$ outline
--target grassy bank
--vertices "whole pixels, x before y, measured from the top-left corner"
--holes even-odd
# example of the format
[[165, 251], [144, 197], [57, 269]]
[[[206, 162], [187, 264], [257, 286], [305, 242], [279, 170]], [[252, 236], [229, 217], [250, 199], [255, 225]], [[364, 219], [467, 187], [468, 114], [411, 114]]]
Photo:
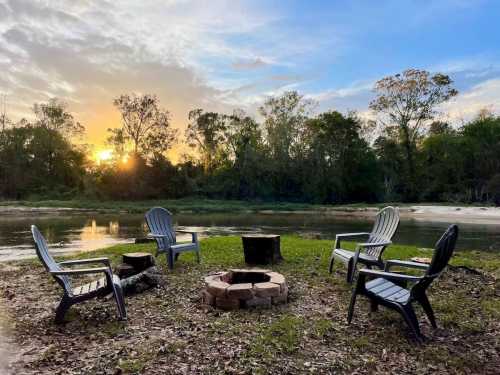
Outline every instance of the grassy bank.
[[[358, 203], [338, 205], [323, 205], [306, 203], [284, 202], [272, 202], [206, 199], [199, 198], [184, 198], [178, 199], [131, 201], [95, 200], [83, 199], [61, 200], [30, 200], [0, 201], [0, 208], [8, 206], [35, 208], [63, 208], [82, 209], [106, 212], [116, 212], [143, 213], [148, 209], [155, 206], [167, 207], [174, 213], [184, 212], [205, 213], [218, 213], [229, 212], [233, 213], [244, 212], [259, 212], [274, 211], [278, 212], [311, 211], [325, 212], [329, 211], [346, 212], [355, 212], [367, 209], [380, 209], [388, 205], [398, 206], [403, 208], [415, 205], [430, 205], [449, 206], [454, 204], [448, 203], [406, 203], [396, 202], [374, 203]], [[461, 204], [460, 207], [477, 207], [485, 205]]]
[[78, 199], [72, 200], [42, 200], [0, 201], [0, 206], [42, 207], [51, 208], [62, 208], [87, 209], [99, 211], [120, 211], [132, 213], [143, 213], [148, 209], [155, 206], [168, 207], [173, 213], [184, 212], [254, 212], [271, 210], [278, 211], [324, 210], [324, 206], [302, 203], [278, 202], [265, 202], [249, 201], [227, 200], [204, 199], [198, 198], [185, 198], [181, 199], [156, 200], [134, 201], [105, 201]]
[[[422, 329], [427, 338], [424, 344], [416, 347], [400, 315], [382, 308], [379, 312], [370, 314], [368, 304], [362, 297], [359, 301], [354, 321], [349, 327], [345, 321], [351, 288], [345, 283], [345, 269], [338, 265], [333, 275], [328, 274], [327, 267], [332, 241], [283, 236], [281, 246], [285, 262], [271, 268], [284, 274], [290, 287], [290, 300], [287, 305], [275, 306], [271, 309], [224, 312], [203, 306], [199, 298], [204, 276], [211, 272], [244, 266], [241, 239], [237, 237], [214, 237], [202, 241], [202, 264], [197, 264], [191, 254], [182, 255], [173, 272], [166, 269], [163, 256], [159, 260], [164, 273], [164, 286], [126, 299], [129, 322], [121, 323], [115, 320], [115, 306], [111, 300], [105, 303], [93, 301], [73, 307], [64, 326], [55, 326], [52, 322], [54, 304], [58, 301], [60, 290], [35, 260], [1, 265], [0, 282], [3, 293], [1, 297], [6, 309], [12, 336], [20, 354], [12, 368], [21, 373], [70, 373], [74, 371], [85, 374], [122, 372], [131, 374], [200, 373], [264, 374], [269, 373], [371, 373], [464, 373], [495, 373], [500, 365], [500, 302], [499, 283], [500, 255], [461, 251], [453, 260], [453, 266], [431, 287], [430, 296], [440, 328], [434, 331], [419, 311]], [[153, 251], [153, 244], [116, 246], [77, 257], [109, 256], [116, 265], [124, 251]], [[406, 246], [392, 246], [386, 253], [386, 258], [405, 258], [431, 255], [431, 250]], [[478, 275], [459, 266], [465, 266], [479, 270]]]

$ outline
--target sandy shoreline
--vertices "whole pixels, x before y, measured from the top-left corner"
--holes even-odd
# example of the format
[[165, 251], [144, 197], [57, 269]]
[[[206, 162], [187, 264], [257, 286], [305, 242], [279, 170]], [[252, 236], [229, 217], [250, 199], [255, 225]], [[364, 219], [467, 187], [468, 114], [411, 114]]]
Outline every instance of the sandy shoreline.
[[[425, 205], [400, 206], [400, 215], [403, 220], [417, 220], [435, 222], [450, 222], [476, 224], [500, 225], [500, 207], [480, 207]], [[59, 216], [63, 215], [92, 213], [106, 211], [106, 213], [127, 213], [123, 211], [110, 209], [100, 210], [81, 208], [55, 207], [33, 207], [9, 205], [10, 206], [0, 206], [0, 217], [12, 219], [16, 216], [22, 218], [33, 215], [50, 215]], [[366, 217], [372, 217], [380, 210], [376, 207], [330, 207], [326, 206], [319, 210], [297, 210], [291, 211], [269, 210], [260, 210], [247, 213], [276, 214], [315, 214], [339, 216]], [[182, 213], [188, 213], [190, 212], [179, 211]], [[236, 213], [244, 213], [240, 211]]]

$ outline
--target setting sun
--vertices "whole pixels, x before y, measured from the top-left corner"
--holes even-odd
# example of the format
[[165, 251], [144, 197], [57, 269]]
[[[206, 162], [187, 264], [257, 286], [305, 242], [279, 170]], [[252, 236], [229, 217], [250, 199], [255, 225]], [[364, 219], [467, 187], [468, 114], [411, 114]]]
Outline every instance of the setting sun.
[[104, 162], [106, 162], [112, 159], [113, 155], [113, 150], [109, 149], [105, 149], [103, 150], [97, 151], [95, 155], [95, 160], [100, 164]]

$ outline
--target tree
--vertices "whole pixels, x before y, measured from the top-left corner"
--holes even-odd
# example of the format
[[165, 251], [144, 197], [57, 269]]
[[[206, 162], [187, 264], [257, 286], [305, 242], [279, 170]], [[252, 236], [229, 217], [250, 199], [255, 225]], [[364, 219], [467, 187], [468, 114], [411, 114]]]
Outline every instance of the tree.
[[221, 147], [225, 140], [226, 121], [228, 120], [228, 116], [214, 112], [204, 112], [203, 109], [190, 110], [188, 117], [190, 121], [186, 130], [186, 136], [187, 142], [190, 147], [195, 148], [199, 152], [204, 170], [209, 173], [215, 169], [217, 160]]
[[122, 128], [113, 128], [115, 129], [108, 128], [108, 132], [111, 134], [107, 138], [106, 143], [113, 148], [113, 157], [115, 162], [123, 161], [125, 158], [127, 153], [126, 146], [129, 139]]
[[370, 108], [382, 116], [381, 121], [385, 126], [398, 126], [399, 140], [404, 149], [405, 153], [407, 168], [406, 199], [416, 199], [416, 179], [415, 156], [418, 138], [421, 136], [422, 128], [426, 125], [436, 116], [436, 107], [459, 93], [452, 86], [452, 81], [449, 76], [439, 73], [432, 75], [428, 71], [413, 69], [409, 69], [400, 74], [383, 78], [376, 83], [374, 89], [377, 97], [370, 103]]
[[33, 111], [36, 117], [35, 126], [39, 126], [56, 132], [68, 138], [82, 135], [84, 131], [84, 127], [74, 119], [73, 115], [67, 111], [67, 104], [56, 98], [52, 98], [46, 103], [36, 103], [33, 107]]
[[122, 117], [123, 138], [125, 136], [133, 143], [133, 153], [137, 156], [151, 157], [155, 154], [163, 154], [171, 147], [176, 139], [177, 134], [176, 130], [172, 129], [170, 122], [170, 113], [166, 110], [161, 108], [157, 96], [148, 94], [140, 95], [131, 94], [133, 95], [122, 95], [113, 101], [115, 106], [120, 112]]
[[309, 200], [317, 202], [344, 202], [356, 200], [371, 201], [376, 199], [378, 184], [377, 168], [375, 156], [365, 140], [361, 138], [362, 122], [354, 113], [350, 113], [347, 117], [336, 111], [328, 111], [306, 122], [307, 132], [306, 142], [307, 148], [307, 154], [305, 162], [303, 188]]
[[488, 184], [492, 177], [500, 171], [500, 117], [496, 117], [492, 115], [486, 116], [480, 115], [474, 120], [465, 125], [461, 130], [461, 135], [463, 140], [460, 152], [465, 156], [463, 166], [468, 178], [467, 186], [471, 189], [470, 200], [475, 201], [483, 201], [487, 199], [488, 195]]
[[269, 97], [259, 109], [260, 114], [264, 119], [263, 127], [264, 126], [269, 165], [272, 172], [274, 189], [279, 198], [287, 198], [296, 197], [300, 191], [299, 174], [296, 167], [301, 168], [295, 162], [302, 158], [304, 153], [306, 144], [304, 141], [306, 122], [315, 104], [314, 102], [305, 98], [295, 91], [288, 91], [277, 97]]

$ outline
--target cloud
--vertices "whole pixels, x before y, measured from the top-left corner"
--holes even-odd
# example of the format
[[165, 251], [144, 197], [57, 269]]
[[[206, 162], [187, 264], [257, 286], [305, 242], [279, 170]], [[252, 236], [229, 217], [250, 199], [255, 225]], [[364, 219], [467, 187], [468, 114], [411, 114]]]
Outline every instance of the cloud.
[[270, 63], [266, 63], [262, 58], [257, 58], [253, 60], [241, 61], [239, 61], [232, 64], [231, 67], [236, 70], [251, 70], [261, 68], [266, 66]]
[[[111, 100], [124, 92], [156, 93], [164, 106], [172, 112], [174, 126], [184, 128], [188, 111], [197, 107], [223, 111], [230, 110], [228, 105], [218, 100], [224, 90], [209, 83], [206, 58], [233, 60], [255, 56], [255, 52], [225, 41], [228, 35], [250, 32], [264, 24], [268, 18], [259, 16], [249, 8], [229, 1], [215, 1], [204, 5], [198, 2], [195, 7], [190, 1], [149, 1], [146, 8], [142, 2], [130, 1], [120, 3], [120, 8], [115, 2], [91, 0], [75, 2], [37, 2], [21, 0], [0, 1], [0, 92], [8, 95], [7, 99], [9, 115], [16, 120], [28, 115], [33, 104], [57, 96], [68, 102], [70, 110], [86, 125], [89, 142], [101, 143], [106, 136], [105, 128], [119, 126], [119, 118]], [[253, 62], [265, 61], [263, 57]]]
[[452, 100], [444, 104], [441, 108], [445, 118], [446, 119], [453, 122], [461, 122], [470, 120], [478, 115], [479, 111], [485, 108], [497, 114], [500, 114], [500, 78], [495, 78], [479, 83], [468, 90], [460, 94]]

